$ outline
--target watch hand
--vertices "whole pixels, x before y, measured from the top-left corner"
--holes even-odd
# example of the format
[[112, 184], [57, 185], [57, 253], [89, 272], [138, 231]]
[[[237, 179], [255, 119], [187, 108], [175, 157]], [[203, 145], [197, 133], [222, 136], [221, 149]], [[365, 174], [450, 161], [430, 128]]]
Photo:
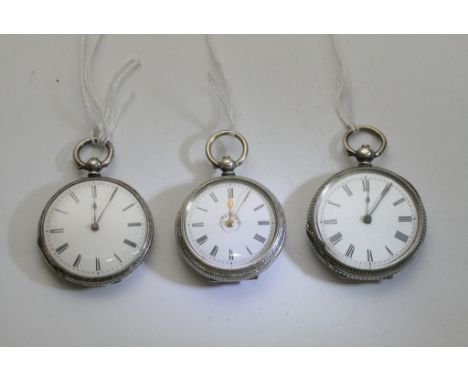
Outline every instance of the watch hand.
[[115, 195], [118, 189], [116, 186], [115, 188], [103, 209], [96, 222], [96, 224], [98, 224], [104, 212], [108, 206]]
[[228, 212], [228, 219], [226, 220], [226, 224], [229, 228], [230, 227], [232, 226], [234, 222], [232, 218], [232, 210], [234, 206], [234, 202], [235, 203], [233, 198], [228, 198], [228, 199], [227, 203], [229, 211]]
[[235, 213], [233, 214], [236, 216], [238, 215], [239, 211], [244, 204], [250, 194], [251, 190], [252, 189], [249, 189], [245, 197], [239, 205]]
[[96, 200], [96, 190], [95, 185], [92, 185], [92, 189], [93, 203], [92, 207], [93, 209], [93, 221], [91, 225], [91, 229], [96, 232], [99, 228], [96, 218], [97, 207]]
[[373, 206], [370, 210], [368, 214], [370, 217], [390, 189], [392, 185], [392, 183], [387, 183], [387, 184], [384, 189], [375, 202]]

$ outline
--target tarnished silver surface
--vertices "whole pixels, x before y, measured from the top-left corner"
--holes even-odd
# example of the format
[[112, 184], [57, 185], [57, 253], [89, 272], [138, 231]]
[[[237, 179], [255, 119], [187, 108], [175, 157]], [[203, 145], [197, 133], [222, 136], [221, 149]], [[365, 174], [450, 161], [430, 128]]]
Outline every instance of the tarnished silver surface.
[[148, 207], [142, 198], [132, 187], [125, 183], [115, 179], [106, 177], [100, 177], [99, 180], [114, 183], [128, 190], [138, 201], [142, 205], [145, 215], [147, 227], [147, 231], [144, 243], [139, 254], [132, 263], [118, 273], [108, 276], [97, 278], [88, 278], [76, 275], [69, 272], [57, 263], [44, 244], [44, 222], [47, 212], [56, 198], [69, 188], [79, 183], [90, 182], [95, 180], [91, 178], [85, 178], [77, 180], [66, 185], [56, 192], [48, 202], [41, 215], [39, 223], [38, 236], [38, 244], [41, 249], [44, 258], [46, 262], [56, 274], [68, 281], [81, 285], [89, 287], [96, 287], [119, 282], [126, 276], [135, 270], [142, 262], [148, 253], [153, 241], [154, 233], [154, 225], [152, 215]]
[[[415, 188], [405, 179], [395, 173], [385, 169], [376, 167], [359, 167], [346, 169], [334, 175], [324, 182], [320, 188], [315, 194], [309, 209], [306, 230], [318, 256], [328, 267], [342, 277], [351, 279], [367, 281], [378, 280], [390, 277], [405, 267], [412, 258], [425, 237], [427, 223], [425, 211], [423, 204], [419, 195]], [[389, 177], [406, 190], [413, 199], [418, 216], [418, 224], [416, 236], [413, 243], [403, 256], [401, 256], [387, 267], [376, 270], [362, 270], [351, 267], [341, 262], [328, 251], [326, 244], [320, 233], [317, 216], [318, 207], [330, 188], [343, 177], [352, 174], [367, 172], [379, 173]]]
[[[285, 241], [286, 233], [286, 220], [282, 206], [276, 198], [269, 190], [259, 183], [247, 178], [235, 176], [224, 176], [207, 181], [199, 186], [187, 197], [178, 213], [175, 226], [176, 236], [179, 245], [182, 250], [183, 256], [190, 266], [198, 273], [211, 281], [226, 282], [237, 282], [255, 278], [269, 266], [274, 261], [281, 251]], [[275, 217], [277, 222], [276, 229], [271, 245], [265, 250], [261, 258], [255, 263], [249, 266], [233, 270], [220, 269], [205, 262], [192, 248], [189, 243], [185, 230], [185, 218], [189, 207], [193, 200], [205, 189], [217, 183], [227, 181], [238, 182], [242, 182], [247, 184], [258, 191], [268, 199], [271, 203], [275, 212]]]
[[114, 154], [114, 147], [110, 141], [106, 142], [105, 146], [107, 150], [107, 156], [102, 161], [97, 158], [90, 158], [86, 163], [81, 159], [80, 152], [85, 146], [94, 144], [92, 138], [85, 138], [76, 145], [73, 152], [73, 157], [79, 169], [85, 169], [88, 171], [90, 176], [97, 176], [103, 168], [107, 167], [111, 162], [113, 158]]

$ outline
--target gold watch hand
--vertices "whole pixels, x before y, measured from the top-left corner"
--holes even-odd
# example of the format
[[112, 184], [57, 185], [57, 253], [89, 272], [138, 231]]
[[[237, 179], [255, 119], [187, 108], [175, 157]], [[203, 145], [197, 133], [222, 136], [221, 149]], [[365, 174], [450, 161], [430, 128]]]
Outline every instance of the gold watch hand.
[[239, 205], [235, 213], [233, 214], [237, 216], [239, 212], [239, 211], [244, 204], [251, 192], [251, 189], [249, 189], [246, 195], [242, 201]]

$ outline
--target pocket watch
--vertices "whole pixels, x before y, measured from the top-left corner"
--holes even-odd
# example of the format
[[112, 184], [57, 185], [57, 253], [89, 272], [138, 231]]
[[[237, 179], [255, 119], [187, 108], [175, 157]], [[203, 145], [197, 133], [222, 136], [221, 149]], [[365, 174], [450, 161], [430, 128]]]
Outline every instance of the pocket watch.
[[45, 207], [40, 218], [38, 244], [47, 263], [55, 273], [67, 280], [81, 285], [93, 287], [117, 282], [137, 268], [146, 256], [152, 243], [154, 231], [151, 212], [142, 198], [133, 188], [121, 181], [111, 178], [100, 176], [100, 171], [109, 165], [114, 155], [114, 148], [110, 142], [106, 142], [107, 156], [103, 161], [93, 157], [85, 163], [80, 157], [80, 151], [85, 146], [93, 143], [89, 137], [80, 142], [74, 150], [74, 159], [79, 169], [86, 169], [89, 173], [88, 177], [69, 183], [54, 194]]
[[[247, 156], [248, 150], [248, 143], [240, 133], [222, 130], [210, 137], [206, 145], [206, 156], [215, 168], [221, 169], [223, 175], [200, 185], [190, 194], [181, 207], [176, 220], [176, 237], [185, 259], [192, 268], [210, 281], [227, 282], [238, 282], [242, 280], [254, 279], [274, 261], [282, 249], [286, 234], [285, 216], [281, 205], [274, 195], [264, 186], [253, 180], [235, 175], [234, 170], [243, 163]], [[233, 136], [239, 140], [244, 151], [238, 160], [234, 160], [228, 155], [217, 161], [212, 155], [212, 146], [215, 140], [224, 135]]]
[[313, 198], [309, 211], [306, 230], [319, 258], [332, 270], [342, 277], [360, 280], [377, 280], [390, 277], [407, 265], [424, 239], [426, 228], [426, 216], [424, 206], [416, 189], [404, 178], [388, 170], [372, 166], [372, 160], [383, 153], [387, 145], [387, 140], [381, 131], [372, 126], [362, 125], [358, 130], [372, 134], [380, 140], [380, 146], [375, 152], [367, 145], [362, 145], [357, 151], [349, 145], [349, 137], [353, 132], [350, 128], [344, 135], [344, 146], [349, 156], [353, 156], [360, 162], [358, 167], [346, 169], [332, 176], [322, 185]]

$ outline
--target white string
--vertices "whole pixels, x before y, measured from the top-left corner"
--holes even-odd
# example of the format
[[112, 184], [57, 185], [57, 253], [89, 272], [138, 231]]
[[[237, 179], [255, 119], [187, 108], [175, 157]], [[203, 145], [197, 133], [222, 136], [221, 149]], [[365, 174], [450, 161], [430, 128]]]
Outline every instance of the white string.
[[92, 125], [91, 138], [95, 143], [104, 144], [110, 140], [118, 124], [121, 114], [133, 97], [133, 93], [129, 94], [122, 102], [117, 102], [117, 94], [120, 87], [124, 80], [140, 66], [140, 62], [134, 58], [127, 61], [114, 75], [109, 85], [103, 105], [98, 100], [91, 77], [91, 71], [94, 58], [101, 36], [92, 39], [86, 35], [81, 39], [81, 88], [84, 105], [89, 119]]
[[210, 35], [206, 35], [206, 39], [211, 59], [214, 65], [215, 71], [209, 73], [209, 82], [221, 106], [230, 126], [229, 130], [233, 133], [235, 132], [235, 115], [232, 102], [230, 87], [224, 73], [223, 66], [218, 58], [214, 38]]
[[358, 126], [354, 121], [352, 103], [352, 96], [350, 82], [344, 67], [342, 57], [336, 43], [336, 38], [332, 35], [330, 35], [331, 42], [336, 60], [336, 72], [337, 92], [335, 104], [337, 115], [345, 127], [349, 128], [355, 132], [359, 130]]

